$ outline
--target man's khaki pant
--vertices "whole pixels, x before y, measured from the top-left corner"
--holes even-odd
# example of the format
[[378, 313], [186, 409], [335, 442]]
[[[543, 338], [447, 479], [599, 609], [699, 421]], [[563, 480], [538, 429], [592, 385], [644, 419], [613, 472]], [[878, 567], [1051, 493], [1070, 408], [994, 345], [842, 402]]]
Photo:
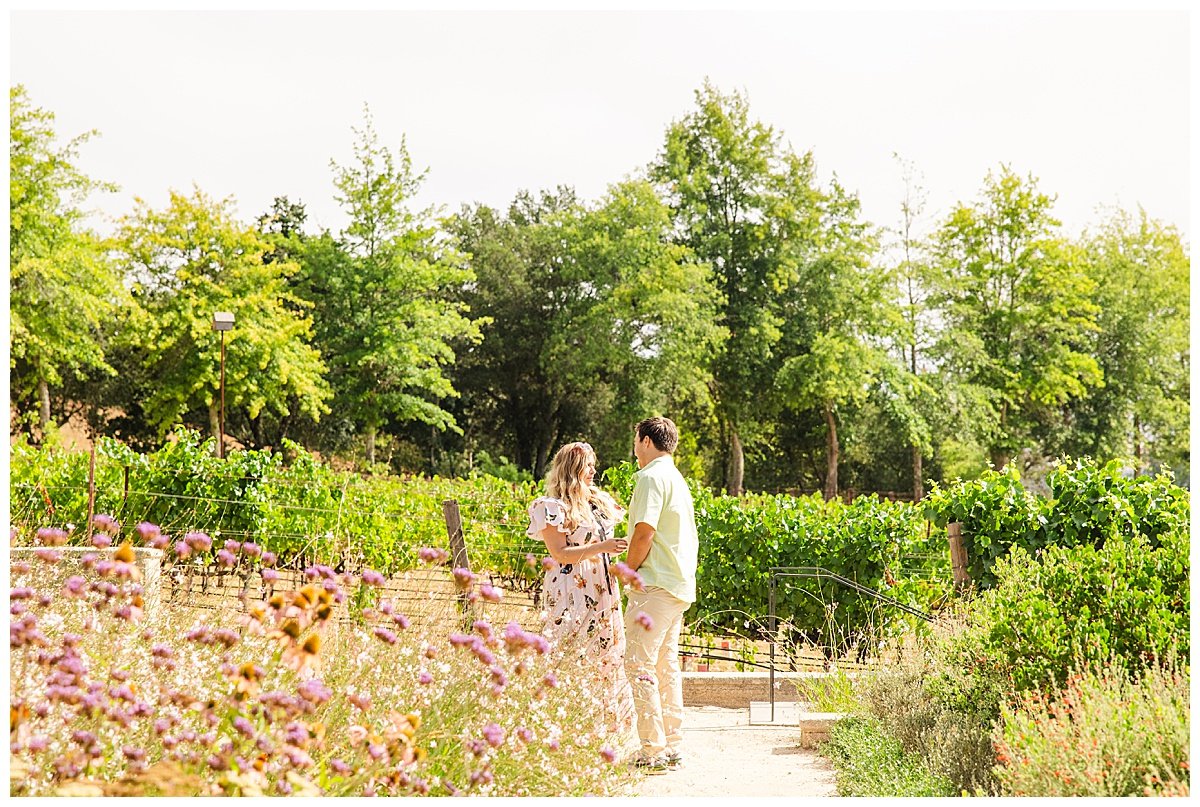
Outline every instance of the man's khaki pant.
[[[669, 749], [677, 750], [682, 738], [681, 731], [683, 711], [681, 674], [678, 657], [678, 644], [683, 614], [690, 605], [658, 587], [648, 587], [643, 593], [627, 589], [628, 607], [625, 613], [626, 652], [625, 667], [633, 692], [642, 757], [650, 757]], [[637, 620], [644, 612], [652, 621], [649, 630]]]

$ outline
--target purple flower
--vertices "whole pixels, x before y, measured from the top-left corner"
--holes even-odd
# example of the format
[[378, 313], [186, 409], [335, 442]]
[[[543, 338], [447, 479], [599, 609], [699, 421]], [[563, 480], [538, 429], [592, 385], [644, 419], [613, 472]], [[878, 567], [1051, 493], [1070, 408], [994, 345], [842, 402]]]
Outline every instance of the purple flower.
[[11, 564], [11, 569], [13, 574], [28, 574], [31, 570], [32, 567], [27, 562], [19, 561]]
[[274, 566], [278, 560], [275, 552], [265, 551], [262, 554], [261, 561], [264, 566]]
[[493, 722], [484, 726], [481, 733], [485, 740], [494, 748], [499, 747], [504, 741], [505, 737], [505, 733], [502, 727]]
[[420, 547], [417, 553], [419, 559], [423, 562], [432, 564], [441, 563], [448, 559], [449, 555], [445, 550], [439, 548], [427, 547]]
[[364, 712], [370, 709], [372, 701], [371, 696], [358, 693], [350, 693], [346, 698], [355, 706]]
[[111, 535], [116, 535], [119, 530], [119, 524], [115, 519], [108, 515], [104, 514], [97, 514], [93, 516], [92, 523], [94, 527], [102, 531]]
[[492, 628], [490, 624], [483, 620], [477, 620], [473, 622], [472, 628], [486, 640], [492, 638]]
[[533, 732], [526, 727], [522, 727], [518, 728], [515, 733], [520, 741], [527, 744], [533, 740]]
[[351, 767], [341, 760], [337, 758], [332, 758], [329, 762], [330, 768], [336, 773], [343, 775], [350, 773], [353, 769]]
[[553, 672], [548, 672], [543, 679], [543, 684], [548, 688], [556, 688], [558, 684], [557, 678]]
[[376, 627], [373, 632], [376, 637], [388, 644], [395, 644], [397, 640], [396, 634], [392, 631], [383, 627]]
[[469, 589], [475, 578], [474, 574], [470, 570], [463, 567], [455, 567], [452, 572], [456, 585], [463, 590]]
[[40, 543], [45, 546], [60, 546], [65, 544], [68, 539], [68, 534], [65, 530], [54, 528], [40, 528], [37, 532], [37, 537]]
[[635, 618], [635, 622], [647, 631], [651, 630], [653, 626], [653, 620], [646, 612], [639, 612]]
[[482, 664], [487, 665], [491, 665], [495, 663], [496, 659], [495, 655], [486, 647], [481, 642], [478, 642], [472, 647], [472, 651]]
[[239, 551], [242, 547], [241, 543], [235, 540], [229, 539], [224, 542], [223, 549], [234, 554]]
[[427, 671], [422, 671], [418, 678], [418, 683], [422, 685], [428, 685], [433, 683], [434, 679], [432, 675]]
[[362, 582], [367, 585], [379, 587], [384, 585], [385, 579], [383, 575], [376, 571], [368, 569], [363, 571], [362, 576]]
[[43, 547], [40, 547], [34, 550], [34, 555], [39, 559], [48, 563], [57, 563], [61, 558], [61, 553], [54, 550]]
[[386, 751], [385, 747], [380, 744], [368, 744], [367, 750], [369, 755], [373, 760], [378, 761], [384, 758]]
[[254, 733], [254, 727], [246, 717], [240, 715], [234, 719], [232, 725], [238, 732], [247, 737], [252, 737]]
[[93, 546], [103, 549], [109, 547], [112, 542], [112, 537], [105, 533], [96, 533], [91, 536], [91, 542]]
[[205, 533], [201, 532], [187, 532], [182, 540], [190, 547], [198, 551], [208, 551], [212, 545], [212, 538]]
[[126, 745], [122, 749], [123, 756], [132, 761], [140, 761], [144, 760], [146, 756], [146, 752], [143, 750], [134, 746]]
[[27, 747], [30, 751], [37, 752], [41, 752], [47, 748], [49, 742], [48, 737], [40, 735], [35, 735], [29, 739]]
[[278, 572], [270, 568], [265, 568], [260, 571], [263, 582], [274, 582], [278, 580], [279, 576]]
[[34, 591], [30, 588], [26, 587], [18, 587], [10, 590], [10, 600], [21, 600], [30, 598], [34, 595]]
[[300, 745], [309, 741], [309, 733], [306, 727], [302, 724], [298, 722], [291, 722], [286, 727], [284, 733], [284, 740], [291, 745]]
[[226, 549], [222, 549], [217, 552], [217, 561], [219, 566], [232, 567], [236, 562], [236, 558], [233, 553]]
[[250, 542], [243, 543], [241, 548], [243, 553], [250, 557], [254, 557], [259, 556], [262, 552], [261, 548], [256, 543]]
[[491, 677], [496, 685], [502, 688], [509, 682], [506, 674], [502, 668], [497, 665], [490, 666]]
[[615, 762], [616, 755], [613, 749], [607, 746], [600, 748], [599, 752], [602, 758], [611, 763]]
[[502, 591], [489, 584], [483, 584], [480, 588], [479, 592], [481, 597], [485, 600], [495, 603], [499, 603], [502, 598]]
[[303, 682], [298, 688], [299, 695], [311, 703], [318, 704], [328, 701], [332, 697], [332, 692], [325, 686], [321, 680], [313, 678]]
[[409, 628], [410, 623], [409, 619], [403, 614], [398, 613], [393, 615], [393, 622], [402, 630]]
[[470, 779], [471, 785], [476, 786], [486, 785], [492, 783], [494, 777], [489, 768], [484, 768], [480, 770], [472, 772]]
[[153, 729], [156, 734], [161, 735], [168, 731], [171, 725], [170, 721], [165, 718], [158, 718], [153, 725]]
[[95, 735], [88, 731], [84, 730], [76, 730], [71, 736], [72, 741], [82, 746], [89, 746], [95, 743], [96, 739]]
[[192, 551], [191, 545], [181, 539], [174, 545], [174, 550], [177, 556], [181, 559], [189, 557]]
[[476, 637], [470, 635], [459, 633], [451, 633], [448, 638], [451, 645], [457, 647], [462, 647], [474, 644], [476, 640]]
[[144, 542], [149, 542], [155, 537], [161, 534], [161, 530], [157, 525], [144, 521], [137, 524], [134, 529], [140, 539]]

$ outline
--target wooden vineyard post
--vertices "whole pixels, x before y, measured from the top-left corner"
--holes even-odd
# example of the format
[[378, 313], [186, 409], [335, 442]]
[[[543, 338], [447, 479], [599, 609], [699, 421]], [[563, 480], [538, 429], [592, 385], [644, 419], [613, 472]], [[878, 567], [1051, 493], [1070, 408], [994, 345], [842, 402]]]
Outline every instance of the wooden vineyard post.
[[88, 480], [88, 501], [87, 516], [84, 528], [84, 536], [90, 543], [91, 531], [91, 527], [94, 514], [95, 498], [95, 470], [96, 448], [94, 441], [90, 453]]
[[[452, 558], [452, 568], [463, 568], [470, 571], [470, 565], [463, 531], [461, 515], [457, 500], [449, 499], [443, 501], [443, 511]], [[465, 592], [460, 594], [458, 598], [459, 606], [464, 616], [469, 619], [472, 611]]]
[[968, 570], [968, 560], [962, 537], [962, 522], [950, 522], [947, 527], [954, 582], [956, 589], [961, 590], [966, 589], [971, 582]]

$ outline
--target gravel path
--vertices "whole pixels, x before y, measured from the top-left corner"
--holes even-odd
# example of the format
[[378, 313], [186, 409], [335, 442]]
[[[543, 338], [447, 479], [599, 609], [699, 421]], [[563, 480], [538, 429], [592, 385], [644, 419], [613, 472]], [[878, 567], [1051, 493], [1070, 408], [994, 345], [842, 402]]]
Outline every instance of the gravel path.
[[713, 797], [836, 796], [834, 772], [830, 763], [814, 751], [797, 747], [798, 726], [750, 725], [748, 710], [705, 706], [685, 708], [682, 751], [685, 766], [678, 770], [659, 775], [645, 776], [635, 788], [636, 795], [649, 797], [708, 796]]

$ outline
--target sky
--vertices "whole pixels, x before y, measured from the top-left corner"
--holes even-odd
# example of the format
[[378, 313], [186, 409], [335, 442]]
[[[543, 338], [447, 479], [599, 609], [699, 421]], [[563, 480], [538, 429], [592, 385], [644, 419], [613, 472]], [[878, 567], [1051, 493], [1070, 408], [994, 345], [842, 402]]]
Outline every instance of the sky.
[[1041, 190], [1058, 196], [1055, 211], [1070, 234], [1101, 223], [1101, 206], [1140, 207], [1188, 235], [1190, 219], [1190, 20], [1185, 12], [1060, 11], [759, 11], [221, 12], [16, 11], [10, 15], [10, 82], [24, 84], [34, 104], [53, 111], [62, 137], [97, 128], [101, 134], [83, 146], [78, 164], [94, 178], [116, 182], [121, 191], [92, 199], [97, 230], [111, 232], [113, 218], [132, 212], [135, 197], [162, 208], [169, 189], [235, 198], [237, 215], [249, 223], [280, 195], [306, 203], [310, 230], [342, 228], [347, 218], [335, 200], [330, 161], [351, 162], [354, 133], [368, 104], [383, 145], [396, 148], [404, 138], [415, 165], [429, 170], [416, 204], [455, 213], [464, 202], [506, 207], [518, 191], [573, 185], [582, 199], [598, 200], [610, 185], [637, 173], [660, 152], [668, 125], [688, 113], [706, 76], [724, 91], [744, 91], [754, 117], [774, 127], [799, 152], [812, 150], [823, 182], [833, 177], [860, 197], [866, 219], [883, 226], [897, 225], [904, 183], [894, 153], [913, 164], [928, 197], [924, 227], [931, 227], [957, 203], [976, 200], [986, 174], [1002, 165], [1038, 178]]

